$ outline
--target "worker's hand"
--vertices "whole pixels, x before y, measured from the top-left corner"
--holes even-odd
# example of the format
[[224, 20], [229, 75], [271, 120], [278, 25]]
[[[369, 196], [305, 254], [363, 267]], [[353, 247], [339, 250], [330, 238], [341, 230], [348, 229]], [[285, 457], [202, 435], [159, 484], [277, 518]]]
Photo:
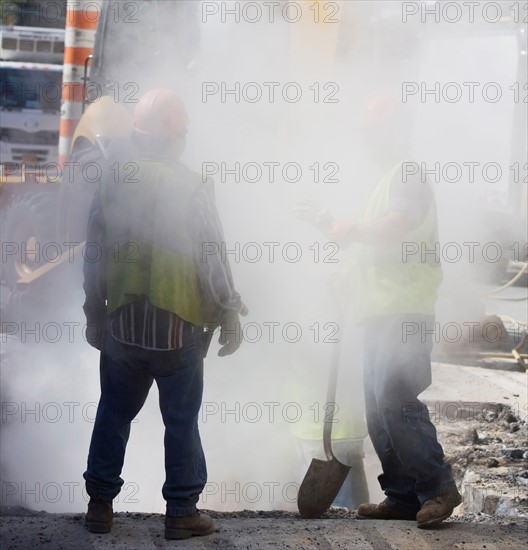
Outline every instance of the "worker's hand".
[[89, 344], [97, 350], [101, 351], [104, 337], [106, 333], [106, 311], [102, 312], [87, 312], [86, 315], [87, 322], [86, 323], [86, 339]]
[[332, 223], [333, 219], [327, 210], [322, 208], [318, 203], [307, 200], [298, 201], [294, 206], [294, 212], [297, 217], [315, 226], [324, 231], [329, 228]]
[[[221, 320], [220, 325], [221, 329], [219, 338], [219, 342], [222, 346], [218, 352], [218, 356], [224, 356], [233, 354], [240, 346], [242, 342], [243, 336], [239, 315], [239, 313], [233, 310], [226, 310]], [[240, 314], [244, 316], [248, 314], [248, 310], [244, 303], [240, 309]]]

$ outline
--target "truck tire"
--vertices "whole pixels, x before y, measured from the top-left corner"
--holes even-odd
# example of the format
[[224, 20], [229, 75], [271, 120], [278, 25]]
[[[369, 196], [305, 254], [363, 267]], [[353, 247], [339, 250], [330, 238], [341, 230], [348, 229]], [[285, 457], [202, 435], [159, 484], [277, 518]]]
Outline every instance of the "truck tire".
[[14, 289], [19, 278], [33, 272], [38, 268], [46, 263], [57, 261], [57, 255], [61, 253], [60, 243], [54, 243], [56, 210], [56, 200], [54, 192], [30, 192], [13, 198], [5, 213], [2, 231], [2, 237], [4, 256], [2, 264], [2, 278], [10, 290]]

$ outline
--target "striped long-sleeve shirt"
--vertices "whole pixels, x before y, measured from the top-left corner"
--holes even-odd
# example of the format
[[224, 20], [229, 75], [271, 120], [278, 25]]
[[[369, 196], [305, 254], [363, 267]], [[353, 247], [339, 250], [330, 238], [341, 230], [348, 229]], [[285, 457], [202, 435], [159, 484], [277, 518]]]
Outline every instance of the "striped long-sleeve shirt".
[[[230, 267], [226, 258], [221, 256], [225, 241], [221, 224], [216, 207], [211, 185], [201, 185], [190, 200], [188, 218], [189, 233], [193, 241], [194, 261], [200, 289], [206, 302], [216, 304], [219, 318], [224, 310], [240, 311], [243, 305], [240, 295], [235, 291]], [[123, 306], [108, 317], [107, 326], [109, 332], [117, 341], [153, 350], [172, 350], [181, 348], [184, 342], [184, 335], [195, 330], [202, 330], [174, 314], [151, 305], [147, 297], [142, 297], [139, 301]], [[84, 262], [84, 286], [86, 297], [84, 308], [87, 317], [101, 317], [103, 310], [106, 314], [106, 268], [107, 264], [105, 236], [105, 222], [99, 193], [96, 193], [89, 216], [87, 242], [95, 244], [103, 253], [99, 262]]]

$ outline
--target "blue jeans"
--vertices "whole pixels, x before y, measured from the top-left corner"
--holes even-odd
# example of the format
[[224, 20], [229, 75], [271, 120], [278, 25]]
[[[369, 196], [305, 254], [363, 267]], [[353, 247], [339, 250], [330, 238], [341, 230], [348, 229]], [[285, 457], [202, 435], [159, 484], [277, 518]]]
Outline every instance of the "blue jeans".
[[[402, 316], [392, 315], [369, 320], [365, 328], [364, 384], [366, 416], [369, 434], [376, 452], [381, 462], [383, 472], [378, 478], [381, 486], [391, 504], [418, 511], [423, 503], [430, 498], [446, 493], [456, 487], [450, 467], [444, 460], [443, 450], [437, 439], [436, 430], [429, 417], [427, 406], [418, 400], [417, 396], [431, 384], [431, 366], [432, 336], [430, 332], [434, 326], [434, 317], [422, 315]], [[416, 335], [411, 333], [418, 329]]]
[[110, 501], [118, 495], [124, 482], [120, 476], [123, 466], [126, 446], [130, 431], [130, 424], [140, 411], [155, 379], [159, 392], [159, 403], [165, 428], [165, 461], [166, 479], [162, 490], [163, 496], [167, 502], [167, 514], [178, 516], [192, 515], [196, 510], [196, 503], [206, 483], [207, 476], [205, 460], [198, 429], [198, 415], [201, 404], [203, 385], [202, 331], [187, 324], [184, 330], [184, 345], [180, 350], [168, 351], [154, 351], [120, 343], [106, 334], [101, 354], [100, 365], [101, 394], [90, 445], [87, 470], [84, 474], [87, 492], [90, 497]]

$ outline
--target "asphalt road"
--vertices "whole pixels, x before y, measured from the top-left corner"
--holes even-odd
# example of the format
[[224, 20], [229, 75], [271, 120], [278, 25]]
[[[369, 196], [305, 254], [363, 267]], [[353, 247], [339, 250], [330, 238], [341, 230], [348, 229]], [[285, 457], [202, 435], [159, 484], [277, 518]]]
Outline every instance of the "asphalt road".
[[478, 520], [470, 521], [455, 518], [436, 529], [420, 530], [412, 521], [390, 521], [356, 520], [349, 515], [338, 519], [302, 520], [293, 514], [271, 512], [262, 514], [254, 512], [250, 514], [227, 515], [215, 514], [216, 531], [212, 536], [181, 541], [167, 541], [163, 535], [163, 515], [116, 513], [112, 532], [103, 536], [87, 532], [83, 527], [83, 514], [47, 514], [35, 517], [15, 517], [5, 516], [0, 519], [1, 547], [6, 550], [26, 550], [38, 548], [44, 550], [66, 550], [105, 549], [150, 550], [169, 548], [205, 549], [286, 549], [327, 550], [331, 549], [370, 550], [429, 550], [476, 549], [495, 550], [525, 549], [528, 538], [528, 520], [517, 518], [498, 520], [488, 517], [485, 523]]

